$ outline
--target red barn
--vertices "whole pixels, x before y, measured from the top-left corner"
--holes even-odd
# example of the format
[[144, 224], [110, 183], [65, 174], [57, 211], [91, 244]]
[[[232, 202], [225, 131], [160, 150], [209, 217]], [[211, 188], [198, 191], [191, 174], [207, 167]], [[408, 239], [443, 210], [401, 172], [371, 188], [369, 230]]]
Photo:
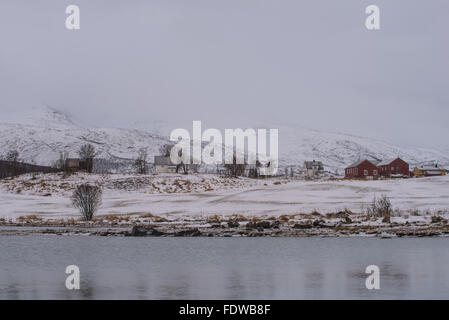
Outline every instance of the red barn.
[[385, 160], [377, 164], [379, 171], [380, 176], [385, 176], [389, 177], [393, 175], [395, 175], [410, 176], [409, 165], [409, 164], [400, 158], [398, 157], [399, 158]]
[[379, 171], [378, 173], [378, 168], [375, 164], [370, 161], [366, 159], [362, 160], [360, 160], [352, 164], [346, 168], [345, 169], [345, 178], [369, 178], [374, 179], [378, 177]]

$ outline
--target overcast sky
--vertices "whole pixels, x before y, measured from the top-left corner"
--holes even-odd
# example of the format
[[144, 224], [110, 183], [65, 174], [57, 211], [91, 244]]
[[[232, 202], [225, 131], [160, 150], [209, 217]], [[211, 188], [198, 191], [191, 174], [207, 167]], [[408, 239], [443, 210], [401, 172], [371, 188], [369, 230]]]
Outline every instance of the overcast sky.
[[[377, 138], [398, 144], [449, 148], [449, 0], [411, 0], [319, 0], [141, 0], [70, 0], [0, 0], [0, 108], [26, 109], [31, 106], [45, 105], [70, 112], [84, 121], [101, 125], [128, 126], [135, 121], [145, 124], [154, 119], [165, 120], [177, 125], [181, 121], [203, 120], [204, 126], [232, 128], [257, 122], [283, 123]], [[65, 7], [70, 4], [78, 4], [81, 10], [81, 30], [71, 32], [65, 28]], [[381, 31], [368, 31], [365, 27], [365, 6], [375, 4], [381, 8]]]

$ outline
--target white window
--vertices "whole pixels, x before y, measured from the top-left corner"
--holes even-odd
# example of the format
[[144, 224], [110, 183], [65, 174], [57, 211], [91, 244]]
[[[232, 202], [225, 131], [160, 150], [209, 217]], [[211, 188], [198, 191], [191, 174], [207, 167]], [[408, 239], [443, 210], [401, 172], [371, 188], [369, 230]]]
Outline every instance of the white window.
[[364, 170], [364, 175], [367, 176], [368, 174], [368, 170]]
[[377, 170], [373, 170], [373, 175], [377, 175]]
[[391, 171], [394, 171], [394, 167], [391, 167]]

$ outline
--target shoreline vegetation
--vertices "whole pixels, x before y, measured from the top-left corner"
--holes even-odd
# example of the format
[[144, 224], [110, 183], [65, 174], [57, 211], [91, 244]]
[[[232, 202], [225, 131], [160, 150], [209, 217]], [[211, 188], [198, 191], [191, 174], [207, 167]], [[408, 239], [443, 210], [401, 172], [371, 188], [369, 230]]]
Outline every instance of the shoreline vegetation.
[[324, 214], [319, 213], [272, 216], [255, 216], [251, 217], [240, 215], [213, 215], [205, 217], [193, 217], [172, 220], [151, 214], [98, 216], [91, 221], [71, 218], [65, 219], [44, 219], [38, 216], [23, 216], [13, 220], [0, 219], [0, 235], [30, 235], [34, 234], [113, 236], [152, 237], [314, 237], [347, 237], [351, 236], [388, 238], [399, 237], [432, 237], [437, 236], [444, 237], [449, 236], [449, 227], [448, 220], [438, 215], [382, 218], [363, 214], [356, 214], [349, 211]]

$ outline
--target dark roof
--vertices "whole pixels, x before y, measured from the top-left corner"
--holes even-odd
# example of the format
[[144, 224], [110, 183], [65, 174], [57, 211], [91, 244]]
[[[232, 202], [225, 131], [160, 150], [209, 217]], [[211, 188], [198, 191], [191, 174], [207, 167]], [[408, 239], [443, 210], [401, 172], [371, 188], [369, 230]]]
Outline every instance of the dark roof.
[[304, 163], [304, 167], [307, 169], [313, 169], [314, 166], [318, 166], [319, 170], [324, 170], [324, 167], [322, 162], [321, 161], [317, 161], [313, 160], [314, 161], [305, 161]]

